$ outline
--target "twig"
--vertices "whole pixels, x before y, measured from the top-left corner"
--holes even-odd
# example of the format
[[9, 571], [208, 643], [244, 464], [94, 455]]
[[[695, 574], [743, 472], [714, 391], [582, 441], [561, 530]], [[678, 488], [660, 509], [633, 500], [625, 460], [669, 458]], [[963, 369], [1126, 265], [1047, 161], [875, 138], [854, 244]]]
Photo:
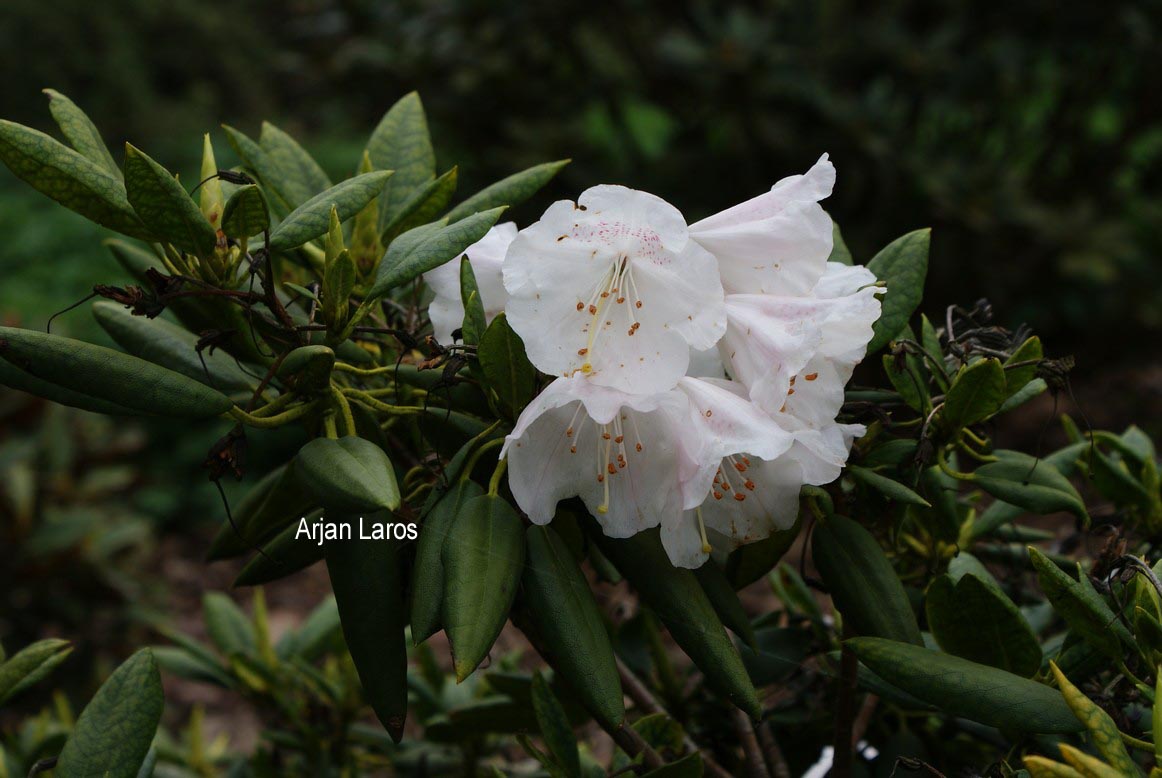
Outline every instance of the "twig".
[[763, 721], [758, 730], [758, 738], [769, 768], [774, 778], [792, 778], [789, 766], [775, 738], [769, 721]]
[[733, 718], [735, 725], [744, 753], [746, 768], [746, 775], [750, 778], [769, 778], [770, 775], [765, 765], [751, 720], [743, 711], [735, 709]]
[[855, 714], [856, 679], [858, 668], [857, 656], [845, 645], [841, 654], [841, 663], [834, 733], [834, 754], [831, 774], [832, 778], [852, 778], [853, 744], [852, 739]]
[[[622, 687], [638, 708], [648, 715], [659, 714], [672, 718], [643, 683], [623, 661], [620, 657], [615, 657]], [[683, 729], [683, 742], [688, 751], [701, 753], [704, 771], [705, 775], [715, 778], [731, 778], [731, 775], [695, 743], [689, 735]]]
[[865, 698], [856, 717], [853, 727], [852, 736], [852, 741], [853, 745], [857, 745], [863, 739], [877, 706], [879, 699], [875, 694], [868, 694]]
[[645, 765], [651, 769], [657, 769], [665, 766], [665, 760], [632, 727], [624, 725], [614, 728], [607, 728], [608, 733], [618, 746], [632, 758], [636, 758], [640, 754]]

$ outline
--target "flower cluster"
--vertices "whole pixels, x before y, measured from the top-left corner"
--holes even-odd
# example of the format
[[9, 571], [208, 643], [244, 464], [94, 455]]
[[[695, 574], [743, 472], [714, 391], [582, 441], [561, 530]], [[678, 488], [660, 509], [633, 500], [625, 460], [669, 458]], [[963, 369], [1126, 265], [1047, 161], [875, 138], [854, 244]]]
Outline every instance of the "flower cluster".
[[[874, 277], [866, 268], [830, 262], [833, 222], [818, 203], [832, 192], [836, 173], [825, 155], [805, 174], [780, 180], [770, 191], [689, 226], [677, 208], [648, 193], [609, 184], [590, 188], [575, 201], [554, 202], [536, 223], [519, 232], [513, 224], [500, 225], [467, 252], [489, 318], [503, 310], [538, 370], [556, 377], [522, 413], [505, 444], [511, 491], [532, 522], [549, 523], [561, 499], [579, 496], [609, 536], [622, 538], [659, 525], [664, 546], [675, 566], [699, 567], [713, 550], [725, 552], [794, 524], [802, 484], [822, 485], [837, 478], [860, 427], [836, 423], [845, 386], [867, 346], [880, 309]], [[445, 266], [427, 275], [436, 296], [430, 311], [437, 339], [446, 342], [462, 318], [455, 267]]]

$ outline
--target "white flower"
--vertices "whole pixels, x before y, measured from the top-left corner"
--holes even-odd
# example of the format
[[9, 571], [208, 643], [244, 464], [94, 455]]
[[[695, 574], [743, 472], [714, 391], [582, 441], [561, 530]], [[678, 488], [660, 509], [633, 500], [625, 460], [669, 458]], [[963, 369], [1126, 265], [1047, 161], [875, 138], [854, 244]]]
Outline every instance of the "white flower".
[[629, 392], [646, 394], [670, 390], [686, 372], [690, 348], [710, 349], [725, 331], [723, 291], [714, 257], [690, 238], [684, 218], [673, 206], [652, 195], [623, 187], [602, 185], [586, 190], [575, 204], [564, 200], [551, 205], [538, 222], [520, 232], [509, 248], [503, 267], [504, 285], [510, 297], [505, 311], [509, 322], [522, 339], [531, 362], [543, 372], [566, 377], [582, 373], [598, 384]]
[[[483, 238], [465, 250], [474, 274], [487, 321], [491, 322], [504, 308], [507, 302], [507, 294], [503, 286], [501, 266], [508, 248], [517, 234], [517, 227], [512, 221], [493, 226]], [[433, 328], [433, 335], [438, 343], [447, 346], [453, 343], [452, 333], [462, 326], [465, 313], [462, 302], [460, 279], [460, 262], [458, 257], [424, 274], [424, 280], [434, 292], [434, 298], [429, 307], [429, 314]]]
[[762, 294], [799, 295], [808, 293], [822, 275], [833, 244], [832, 220], [817, 202], [830, 195], [835, 182], [835, 170], [825, 154], [807, 173], [782, 179], [768, 192], [690, 225], [690, 236], [715, 256], [719, 263], [723, 287], [727, 294]]
[[[675, 389], [649, 395], [626, 393], [602, 386], [581, 374], [553, 381], [521, 415], [501, 452], [509, 461], [509, 485], [518, 504], [535, 524], [552, 521], [558, 501], [578, 495], [610, 537], [626, 537], [661, 524], [663, 542], [670, 552], [671, 525], [680, 523], [684, 510], [703, 501], [723, 457], [743, 449], [771, 459], [790, 449], [793, 439], [749, 401], [717, 383], [684, 377]], [[675, 564], [684, 564], [675, 550], [670, 555]]]

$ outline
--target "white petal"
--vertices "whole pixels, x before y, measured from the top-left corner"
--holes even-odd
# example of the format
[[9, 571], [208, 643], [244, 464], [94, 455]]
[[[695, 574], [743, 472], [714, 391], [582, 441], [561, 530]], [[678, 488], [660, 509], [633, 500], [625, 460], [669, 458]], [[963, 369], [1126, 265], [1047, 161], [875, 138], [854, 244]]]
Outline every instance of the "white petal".
[[709, 557], [709, 553], [704, 547], [702, 535], [698, 527], [695, 511], [688, 510], [671, 517], [662, 523], [660, 532], [662, 544], [672, 564], [676, 567], [694, 569], [701, 567]]
[[789, 177], [776, 184], [771, 191], [691, 225], [690, 236], [714, 255], [719, 263], [723, 286], [728, 294], [774, 294], [791, 295], [808, 293], [823, 274], [833, 243], [832, 221], [818, 204], [819, 200], [829, 195], [834, 184], [834, 168], [824, 155], [806, 175]]
[[[517, 230], [515, 223], [507, 222], [493, 226], [481, 240], [467, 248], [464, 253], [468, 257], [474, 273], [487, 321], [491, 321], [505, 306], [508, 296], [502, 282], [501, 265], [509, 245], [516, 236]], [[429, 307], [429, 315], [433, 328], [433, 335], [438, 343], [449, 346], [452, 342], [452, 332], [462, 326], [464, 313], [460, 288], [460, 262], [457, 258], [424, 274], [424, 280], [433, 291], [434, 297]]]
[[608, 535], [623, 538], [655, 525], [681, 511], [679, 464], [685, 454], [678, 430], [689, 417], [688, 400], [678, 391], [649, 395], [630, 395], [602, 387], [581, 375], [555, 381], [523, 412], [501, 453], [509, 457], [509, 483], [518, 504], [535, 523], [550, 522], [559, 500], [579, 495]]
[[618, 186], [600, 186], [583, 193], [576, 206], [566, 200], [552, 205], [537, 223], [520, 232], [510, 247], [503, 265], [503, 283], [510, 296], [506, 309], [510, 325], [523, 338], [530, 361], [544, 372], [564, 377], [581, 372], [598, 384], [639, 393], [666, 391], [687, 371], [690, 347], [707, 348], [715, 344], [726, 328], [722, 290], [715, 259], [689, 239], [684, 220], [676, 209], [655, 196]]
[[743, 488], [744, 500], [737, 500], [732, 493], [721, 490], [711, 493], [701, 507], [708, 537], [716, 550], [725, 545], [727, 550], [768, 537], [772, 532], [791, 527], [798, 516], [800, 487], [804, 483], [802, 471], [796, 457], [784, 456], [772, 461], [752, 460], [745, 474], [754, 488]]

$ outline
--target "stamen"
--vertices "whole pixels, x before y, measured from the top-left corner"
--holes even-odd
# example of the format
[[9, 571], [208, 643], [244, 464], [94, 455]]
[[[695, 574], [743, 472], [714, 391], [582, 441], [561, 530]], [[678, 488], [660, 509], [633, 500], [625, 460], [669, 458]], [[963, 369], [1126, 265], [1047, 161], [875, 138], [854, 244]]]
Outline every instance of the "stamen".
[[702, 543], [702, 552], [708, 554], [713, 550], [711, 545], [708, 540], [700, 506], [696, 510], [696, 516]]
[[817, 372], [804, 375], [804, 379], [808, 381], [815, 381], [818, 377], [818, 373]]

